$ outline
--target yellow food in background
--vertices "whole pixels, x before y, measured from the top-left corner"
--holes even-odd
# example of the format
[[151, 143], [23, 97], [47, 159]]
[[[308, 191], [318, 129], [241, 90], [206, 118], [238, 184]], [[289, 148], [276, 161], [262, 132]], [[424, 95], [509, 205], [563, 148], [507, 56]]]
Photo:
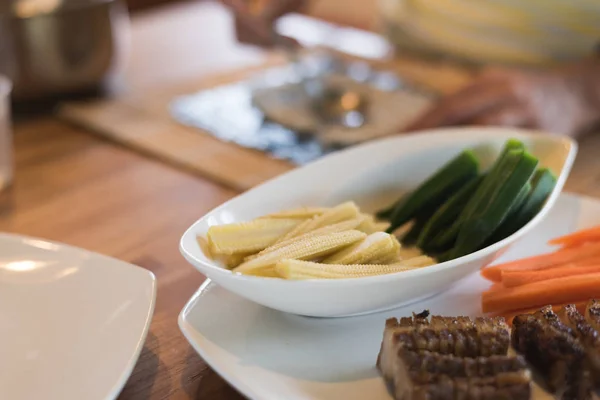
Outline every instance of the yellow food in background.
[[198, 237], [199, 246], [208, 257], [239, 273], [270, 278], [296, 279], [333, 279], [361, 277], [393, 273], [429, 266], [437, 262], [432, 258], [402, 247], [396, 237], [384, 232], [390, 224], [378, 221], [373, 215], [361, 212], [354, 202], [346, 202], [334, 207], [303, 207], [274, 213], [246, 222], [209, 227], [206, 238]]

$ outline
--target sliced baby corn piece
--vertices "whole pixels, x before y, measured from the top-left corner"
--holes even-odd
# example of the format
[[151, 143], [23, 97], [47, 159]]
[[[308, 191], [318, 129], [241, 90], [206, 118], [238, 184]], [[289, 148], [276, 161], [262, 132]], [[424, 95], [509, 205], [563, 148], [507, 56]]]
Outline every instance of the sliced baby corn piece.
[[414, 246], [410, 246], [408, 247], [402, 246], [400, 249], [400, 257], [402, 260], [417, 257], [424, 255], [422, 251], [418, 247]]
[[390, 225], [390, 223], [388, 222], [378, 222], [376, 221], [374, 225], [371, 228], [375, 230], [376, 231], [386, 231]]
[[202, 236], [198, 235], [196, 238], [198, 244], [203, 253], [209, 258], [213, 260], [214, 256], [212, 253], [211, 247], [208, 241], [208, 239]]
[[272, 278], [281, 278], [281, 277], [277, 272], [274, 267], [275, 266], [272, 266], [268, 267], [255, 269], [250, 272], [244, 274], [249, 275], [261, 277]]
[[402, 261], [402, 257], [400, 255], [401, 248], [401, 244], [395, 236], [390, 235], [393, 239], [393, 246], [392, 250], [388, 253], [384, 254], [369, 261], [370, 264], [381, 264], [386, 265], [391, 264], [398, 263]]
[[355, 278], [387, 274], [406, 271], [416, 269], [413, 267], [402, 266], [398, 264], [388, 265], [366, 264], [353, 264], [349, 265], [331, 264], [325, 264], [307, 261], [286, 259], [277, 263], [275, 267], [276, 272], [283, 278], [295, 280], [302, 279], [332, 279]]
[[279, 242], [263, 250], [257, 254], [254, 254], [246, 257], [245, 261], [248, 261], [264, 254], [274, 251], [298, 241], [304, 240], [310, 237], [320, 235], [331, 233], [341, 232], [354, 229], [363, 221], [363, 217], [359, 217], [334, 224], [325, 226], [293, 238], [291, 238], [285, 241]]
[[247, 254], [243, 253], [241, 254], [224, 255], [220, 257], [219, 256], [219, 260], [229, 269], [232, 269], [236, 267], [241, 264], [244, 260]]
[[368, 234], [372, 234], [372, 233], [385, 231], [389, 226], [389, 222], [378, 222], [373, 215], [367, 214], [359, 214], [364, 217], [363, 223], [361, 223], [357, 229]]
[[230, 255], [224, 254], [214, 256], [213, 260], [219, 262], [228, 269], [234, 268], [241, 264], [244, 260], [246, 256], [245, 254], [232, 254]]
[[398, 249], [395, 243], [395, 239], [390, 235], [384, 232], [376, 232], [369, 235], [364, 239], [326, 258], [322, 262], [326, 264], [368, 264], [374, 259], [392, 254], [398, 254]]
[[359, 213], [359, 209], [354, 202], [346, 202], [329, 209], [322, 214], [314, 217], [301, 223], [296, 227], [278, 240], [278, 242], [282, 242], [291, 238], [299, 236], [303, 234], [322, 227], [358, 217]]
[[432, 265], [437, 264], [437, 261], [429, 256], [423, 255], [424, 256], [420, 256], [402, 260], [399, 265], [401, 265], [409, 267], [415, 267], [417, 268], [424, 267]]
[[401, 263], [402, 259], [398, 254], [389, 254], [381, 257], [377, 258], [376, 258], [370, 261], [371, 264], [376, 264], [385, 265], [396, 264]]
[[207, 235], [213, 254], [230, 254], [251, 253], [260, 251], [273, 244], [281, 237], [297, 226], [301, 220], [295, 219], [260, 218], [247, 222], [232, 224], [213, 226], [209, 228]]
[[365, 238], [367, 235], [362, 232], [354, 230], [312, 236], [306, 239], [294, 242], [277, 250], [269, 252], [246, 262], [234, 269], [235, 272], [250, 274], [256, 274], [256, 271], [261, 271], [265, 269], [272, 269], [277, 262], [284, 259], [313, 259], [326, 256], [341, 249]]
[[203, 252], [207, 257], [214, 261], [222, 263], [226, 268], [230, 269], [235, 267], [242, 263], [247, 255], [246, 253], [240, 254], [234, 254], [230, 255], [222, 254], [213, 254], [210, 246], [207, 239], [201, 236], [197, 236], [197, 241]]
[[280, 211], [278, 212], [266, 215], [265, 218], [280, 218], [303, 219], [308, 219], [322, 214], [330, 208], [320, 207], [302, 207], [300, 208]]

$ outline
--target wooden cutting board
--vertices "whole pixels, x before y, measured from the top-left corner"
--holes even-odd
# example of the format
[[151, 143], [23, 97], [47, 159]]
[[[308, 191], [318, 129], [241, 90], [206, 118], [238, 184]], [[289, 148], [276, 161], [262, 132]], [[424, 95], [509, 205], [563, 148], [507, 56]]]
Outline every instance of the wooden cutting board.
[[[289, 162], [272, 158], [261, 152], [218, 140], [206, 132], [179, 124], [170, 117], [168, 106], [174, 97], [195, 92], [200, 90], [246, 79], [252, 74], [282, 63], [282, 57], [273, 57], [262, 65], [233, 72], [160, 88], [129, 93], [114, 98], [83, 102], [65, 103], [58, 109], [59, 116], [105, 137], [178, 167], [191, 171], [235, 190], [244, 191], [258, 184], [294, 168]], [[368, 60], [375, 68], [383, 68], [397, 72], [400, 76], [443, 93], [454, 91], [469, 81], [469, 73], [454, 66], [435, 64], [407, 58], [400, 60]], [[341, 56], [356, 59], [348, 55]]]

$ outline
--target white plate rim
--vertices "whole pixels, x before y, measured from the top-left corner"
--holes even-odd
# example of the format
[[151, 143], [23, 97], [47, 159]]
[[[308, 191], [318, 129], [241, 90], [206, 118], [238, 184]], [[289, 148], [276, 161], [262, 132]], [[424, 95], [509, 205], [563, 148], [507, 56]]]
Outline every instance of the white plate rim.
[[125, 268], [135, 269], [144, 272], [145, 279], [148, 279], [151, 289], [150, 303], [146, 315], [143, 328], [134, 350], [125, 367], [122, 371], [117, 380], [110, 389], [104, 398], [108, 400], [117, 398], [125, 386], [131, 375], [138, 361], [145, 344], [150, 328], [154, 313], [156, 303], [157, 287], [157, 282], [155, 274], [151, 271], [128, 262], [112, 257], [75, 246], [47, 239], [31, 236], [4, 232], [0, 232], [0, 239], [15, 240], [26, 242], [33, 241], [52, 245], [70, 252], [74, 252], [84, 255], [89, 255], [121, 265]]
[[[214, 360], [196, 341], [191, 338], [192, 332], [185, 327], [190, 324], [186, 321], [186, 316], [192, 308], [193, 309], [205, 290], [213, 283], [209, 278], [206, 278], [199, 288], [188, 301], [179, 314], [178, 319], [178, 325], [182, 333], [188, 342], [197, 353], [206, 363], [210, 367], [230, 385], [236, 389], [242, 396], [252, 399], [257, 399], [257, 393], [245, 384], [234, 378], [232, 374], [225, 372], [223, 368], [219, 365]], [[204, 340], [203, 335], [201, 340]]]

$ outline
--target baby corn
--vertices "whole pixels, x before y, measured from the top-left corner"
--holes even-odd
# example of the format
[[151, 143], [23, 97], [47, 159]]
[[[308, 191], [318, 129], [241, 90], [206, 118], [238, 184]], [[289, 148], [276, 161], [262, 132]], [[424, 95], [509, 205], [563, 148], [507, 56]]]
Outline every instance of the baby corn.
[[302, 221], [297, 219], [288, 219], [264, 218], [241, 223], [213, 226], [209, 228], [207, 235], [212, 252], [218, 254], [230, 254], [251, 253], [260, 251], [275, 243], [281, 237], [296, 227]]
[[400, 249], [400, 258], [403, 259], [409, 259], [421, 256], [423, 255], [423, 253], [419, 248], [415, 246], [411, 246], [407, 247], [402, 246]]
[[322, 214], [330, 208], [320, 207], [303, 207], [290, 210], [285, 210], [270, 214], [265, 216], [265, 218], [270, 218], [303, 219], [308, 219]]
[[222, 254], [214, 254], [212, 253], [208, 240], [198, 235], [197, 240], [199, 245], [205, 255], [212, 260], [222, 263], [226, 268], [230, 269], [235, 267], [242, 263], [247, 255], [245, 254], [234, 254], [230, 255]]
[[244, 260], [246, 256], [245, 254], [233, 254], [231, 255], [224, 255], [219, 258], [224, 265], [229, 269], [232, 269], [236, 267], [241, 264]]
[[400, 265], [410, 267], [419, 268], [437, 264], [436, 260], [428, 256], [423, 255], [423, 256], [414, 257], [409, 259], [402, 260], [399, 264]]
[[385, 264], [383, 265], [399, 263], [403, 260], [400, 254], [402, 246], [398, 240], [394, 235], [390, 235], [393, 241], [393, 249], [389, 252], [373, 259], [368, 263], [373, 264]]
[[202, 251], [208, 258], [213, 259], [213, 255], [209, 244], [207, 239], [201, 236], [197, 236], [196, 240], [199, 246]]
[[390, 235], [384, 232], [375, 232], [366, 237], [365, 239], [331, 255], [322, 262], [326, 264], [367, 264], [378, 258], [398, 256], [399, 250], [396, 239]]
[[246, 262], [234, 269], [235, 272], [250, 274], [264, 273], [264, 270], [272, 269], [275, 264], [284, 259], [299, 259], [303, 260], [314, 259], [328, 255], [365, 238], [367, 234], [354, 230], [319, 235], [313, 236], [303, 240], [294, 242], [277, 250], [269, 252]]
[[354, 229], [362, 222], [363, 218], [359, 216], [356, 218], [334, 224], [325, 226], [298, 236], [275, 244], [263, 250], [257, 254], [254, 254], [246, 257], [245, 261], [248, 261], [264, 254], [274, 251], [298, 241], [304, 240], [310, 237], [320, 235], [345, 231]]
[[283, 278], [295, 280], [304, 279], [330, 279], [355, 278], [386, 274], [394, 273], [416, 269], [416, 267], [409, 267], [398, 264], [388, 265], [366, 264], [338, 265], [332, 264], [324, 264], [306, 261], [285, 259], [277, 263], [275, 267], [276, 272]]
[[377, 232], [384, 232], [389, 226], [389, 222], [377, 222], [373, 216], [368, 214], [360, 214], [364, 217], [364, 221], [358, 226], [357, 230], [370, 234]]
[[351, 202], [347, 202], [329, 209], [322, 214], [314, 217], [301, 223], [285, 235], [280, 238], [276, 243], [290, 239], [319, 228], [347, 220], [357, 218], [359, 214], [359, 210], [355, 203]]
[[397, 254], [391, 253], [374, 259], [370, 261], [370, 263], [375, 264], [387, 265], [400, 263], [403, 259]]

